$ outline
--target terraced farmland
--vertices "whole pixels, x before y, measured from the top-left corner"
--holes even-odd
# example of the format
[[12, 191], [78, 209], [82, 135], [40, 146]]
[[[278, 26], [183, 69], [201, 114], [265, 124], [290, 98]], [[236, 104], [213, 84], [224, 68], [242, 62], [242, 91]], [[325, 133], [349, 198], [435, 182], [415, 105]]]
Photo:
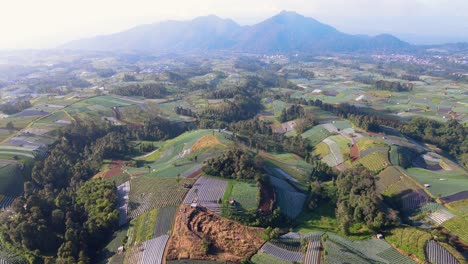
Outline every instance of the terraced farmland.
[[149, 240], [144, 243], [145, 244], [144, 248], [145, 248], [143, 255], [142, 264], [161, 264], [163, 261], [163, 256], [165, 247], [170, 236], [166, 235], [162, 235], [162, 236]]
[[430, 263], [439, 264], [458, 264], [459, 262], [446, 250], [436, 242], [432, 240], [428, 242], [426, 246], [426, 250], [427, 258]]
[[323, 140], [328, 137], [332, 135], [330, 132], [321, 125], [317, 125], [319, 126], [315, 126], [302, 134], [301, 135], [302, 137], [308, 139], [312, 146], [316, 146], [318, 144]]
[[389, 166], [379, 173], [379, 179], [377, 182], [377, 189], [380, 193], [384, 191], [389, 187], [396, 182], [401, 180], [404, 176], [400, 171], [393, 166]]
[[195, 180], [181, 178], [179, 183], [173, 178], [160, 178], [140, 177], [132, 180], [132, 187], [129, 196], [128, 217], [132, 219], [144, 212], [151, 210], [155, 208], [160, 208], [172, 206], [176, 206], [182, 203], [183, 198], [187, 191], [188, 190], [182, 186], [185, 184], [193, 184]]
[[272, 255], [266, 253], [260, 250], [260, 251], [251, 258], [251, 261], [255, 264], [264, 264], [266, 263], [271, 264], [291, 264], [291, 262], [276, 257]]
[[456, 216], [443, 223], [442, 226], [451, 232], [457, 235], [460, 239], [466, 243], [468, 243], [468, 228], [466, 228], [468, 225], [468, 221], [462, 217]]
[[154, 237], [158, 237], [164, 235], [168, 235], [172, 229], [173, 224], [175, 216], [177, 211], [177, 207], [165, 207], [167, 208], [162, 208], [158, 210], [158, 213], [154, 230]]
[[386, 168], [386, 167], [390, 165], [390, 161], [388, 159], [388, 152], [374, 152], [370, 154], [369, 154], [364, 157], [362, 157], [356, 162], [361, 164], [368, 169], [372, 171], [379, 171]]
[[278, 205], [280, 209], [284, 214], [293, 219], [297, 217], [302, 211], [307, 196], [303, 193], [299, 192], [287, 182], [274, 176], [269, 177], [270, 182], [274, 187], [277, 195]]
[[428, 218], [437, 225], [440, 225], [454, 217], [455, 217], [455, 215], [445, 209], [440, 209], [428, 215]]
[[303, 253], [299, 252], [290, 251], [279, 247], [268, 242], [262, 246], [261, 250], [267, 254], [271, 255], [277, 258], [291, 262], [301, 262], [303, 258]]
[[434, 172], [429, 170], [418, 168], [407, 168], [407, 173], [421, 184], [430, 184], [430, 187], [426, 189], [435, 197], [440, 195], [442, 197], [454, 194], [468, 189], [468, 175], [457, 171], [450, 172], [446, 171], [438, 172]]
[[400, 228], [395, 228], [389, 231], [389, 233], [385, 235], [385, 239], [390, 243], [407, 253], [413, 254], [422, 261], [426, 261], [425, 254], [425, 246], [427, 242], [432, 238], [431, 234], [425, 231], [412, 227], [404, 227]]
[[187, 194], [183, 202], [185, 204], [190, 204], [195, 200], [198, 204], [207, 208], [214, 212], [220, 213], [221, 211], [220, 205], [217, 200], [221, 199], [222, 201], [227, 185], [227, 181], [208, 177], [201, 176]]
[[118, 186], [116, 191], [118, 199], [117, 203], [117, 207], [119, 212], [119, 226], [121, 226], [127, 223], [127, 218], [128, 204], [130, 188], [130, 181], [128, 181]]

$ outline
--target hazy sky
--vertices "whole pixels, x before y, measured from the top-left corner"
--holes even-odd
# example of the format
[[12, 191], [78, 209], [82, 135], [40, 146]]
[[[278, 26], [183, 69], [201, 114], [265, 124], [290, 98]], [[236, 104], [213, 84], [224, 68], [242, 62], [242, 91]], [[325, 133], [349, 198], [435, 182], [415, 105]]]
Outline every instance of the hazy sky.
[[189, 19], [200, 15], [215, 14], [224, 18], [231, 18], [241, 24], [253, 24], [284, 10], [294, 11], [317, 19], [347, 33], [362, 33], [366, 34], [387, 33], [395, 33], [416, 34], [424, 36], [441, 36], [450, 41], [468, 41], [468, 0], [163, 0], [0, 0], [0, 49], [11, 48], [49, 48], [73, 39], [117, 32], [141, 24], [146, 24], [168, 19]]

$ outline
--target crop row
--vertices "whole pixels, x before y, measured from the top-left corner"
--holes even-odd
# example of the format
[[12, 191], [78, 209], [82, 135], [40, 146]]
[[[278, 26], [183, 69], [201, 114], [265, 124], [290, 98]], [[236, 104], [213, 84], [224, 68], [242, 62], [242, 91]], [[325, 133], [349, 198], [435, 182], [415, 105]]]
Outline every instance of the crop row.
[[167, 207], [165, 208], [161, 208], [158, 212], [156, 223], [154, 230], [154, 237], [158, 237], [160, 236], [169, 234], [172, 229], [172, 227], [177, 210], [177, 207]]
[[163, 261], [164, 250], [166, 246], [169, 237], [168, 235], [165, 235], [149, 240], [145, 242], [142, 264], [161, 264]]
[[211, 210], [211, 211], [219, 213], [221, 210], [219, 205], [218, 200], [222, 199], [227, 186], [227, 181], [222, 180], [213, 178], [205, 177], [200, 177], [190, 190], [186, 196], [183, 202], [185, 204], [190, 204], [194, 202]]
[[132, 187], [129, 194], [128, 217], [132, 219], [143, 213], [156, 208], [161, 208], [180, 205], [182, 202], [183, 198], [187, 191], [188, 190], [182, 186], [185, 184], [192, 184], [194, 179], [185, 179], [181, 178], [179, 182], [173, 178], [160, 178], [140, 177], [132, 180]]
[[426, 248], [426, 252], [427, 258], [430, 263], [435, 263], [454, 264], [458, 264], [458, 261], [446, 250], [436, 242], [432, 240], [427, 243]]
[[301, 262], [303, 258], [304, 255], [300, 252], [296, 252], [290, 251], [287, 250], [274, 245], [271, 243], [267, 242], [262, 246], [261, 250], [265, 252], [266, 253], [281, 259], [292, 262]]

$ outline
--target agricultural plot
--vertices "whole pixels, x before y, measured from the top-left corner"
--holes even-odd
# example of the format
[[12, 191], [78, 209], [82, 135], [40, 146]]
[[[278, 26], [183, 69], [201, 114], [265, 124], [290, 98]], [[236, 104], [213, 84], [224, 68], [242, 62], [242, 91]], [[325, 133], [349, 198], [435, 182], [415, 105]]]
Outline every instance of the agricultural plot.
[[302, 134], [301, 135], [302, 137], [308, 139], [310, 143], [312, 146], [316, 146], [318, 144], [326, 138], [332, 135], [328, 130], [323, 127], [323, 125], [317, 125], [319, 126], [315, 126]]
[[160, 178], [140, 177], [132, 180], [132, 187], [129, 194], [128, 217], [132, 219], [144, 212], [151, 210], [155, 208], [160, 208], [179, 205], [183, 200], [183, 198], [187, 191], [188, 190], [182, 186], [185, 184], [193, 184], [194, 180], [181, 178], [179, 183], [173, 178]]
[[452, 233], [456, 235], [463, 241], [468, 244], [468, 228], [466, 228], [468, 225], [468, 221], [464, 218], [457, 216], [455, 216], [441, 225]]
[[426, 248], [427, 259], [430, 263], [441, 264], [458, 264], [459, 262], [446, 250], [436, 242], [433, 240], [431, 240], [427, 243]]
[[431, 221], [437, 225], [440, 225], [454, 217], [455, 217], [455, 215], [445, 209], [440, 209], [428, 215], [428, 217]]
[[187, 194], [183, 202], [185, 204], [190, 204], [194, 202], [209, 209], [214, 212], [220, 213], [221, 211], [220, 204], [217, 202], [221, 199], [222, 201], [227, 185], [227, 181], [219, 179], [212, 178], [201, 176]]
[[115, 97], [109, 96], [98, 96], [100, 97], [96, 97], [90, 98], [82, 102], [89, 104], [90, 105], [98, 105], [103, 106], [107, 108], [122, 106], [126, 106], [131, 105], [136, 103], [134, 102]]
[[293, 177], [301, 183], [304, 184], [306, 183], [310, 174], [312, 170], [312, 166], [297, 155], [288, 153], [279, 154], [275, 154], [271, 153], [261, 152], [262, 157], [264, 157], [267, 161], [267, 166], [272, 167], [278, 167], [286, 173]]
[[308, 242], [306, 254], [305, 255], [304, 264], [318, 264], [320, 263], [321, 253], [321, 243], [320, 238], [317, 240], [311, 240]]
[[253, 210], [258, 208], [259, 202], [259, 189], [255, 183], [235, 182], [230, 195], [230, 199], [234, 199], [239, 204], [242, 209], [247, 210]]
[[269, 242], [267, 242], [262, 246], [261, 251], [265, 252], [265, 253], [280, 259], [291, 262], [301, 262], [303, 258], [303, 253], [299, 252], [288, 251], [288, 250], [276, 246]]
[[274, 188], [277, 195], [278, 205], [281, 211], [290, 218], [293, 219], [297, 217], [302, 211], [307, 196], [301, 192], [298, 191], [287, 182], [286, 181], [273, 176], [269, 176], [270, 183]]
[[385, 234], [385, 240], [400, 249], [407, 253], [414, 254], [419, 260], [425, 261], [425, 246], [427, 242], [432, 238], [431, 234], [425, 231], [412, 227], [404, 227], [400, 228], [395, 228], [391, 230]]
[[276, 257], [266, 253], [260, 250], [251, 258], [251, 261], [255, 264], [266, 264], [264, 263], [273, 264], [291, 264], [291, 262]]
[[328, 138], [323, 140], [324, 143], [327, 144], [330, 149], [331, 153], [323, 158], [323, 161], [329, 165], [330, 167], [334, 167], [344, 162], [343, 156], [342, 155], [341, 150], [337, 143], [332, 140]]
[[[456, 193], [455, 194], [439, 198], [444, 202], [447, 203], [459, 201], [468, 200], [468, 191], [464, 191]], [[468, 205], [467, 208], [466, 210], [468, 210]]]
[[401, 209], [405, 212], [410, 212], [428, 203], [430, 200], [426, 193], [422, 190], [421, 189], [417, 189], [406, 194], [401, 197]]
[[175, 216], [177, 211], [177, 207], [166, 207], [158, 210], [158, 213], [154, 230], [154, 237], [159, 237], [164, 235], [168, 235], [172, 229], [173, 224]]
[[129, 228], [127, 233], [128, 239], [128, 244], [133, 245], [136, 243], [140, 243], [148, 240], [154, 238], [154, 226], [155, 228], [158, 213], [158, 209], [154, 209], [144, 213], [140, 215], [134, 219], [130, 221]]
[[465, 200], [460, 200], [446, 204], [447, 207], [452, 208], [457, 211], [461, 213], [464, 217], [468, 219], [468, 199], [463, 199]]
[[145, 247], [145, 243], [140, 243], [136, 245], [127, 250], [127, 251], [125, 254], [124, 264], [143, 264], [143, 260]]
[[162, 235], [162, 236], [149, 240], [144, 243], [145, 244], [144, 248], [145, 248], [143, 255], [142, 264], [161, 264], [163, 261], [164, 250], [166, 245], [169, 238], [169, 236], [167, 235]]
[[326, 240], [324, 243], [324, 247], [327, 253], [324, 257], [326, 263], [345, 263], [362, 264], [373, 263], [367, 259], [359, 254], [350, 250], [331, 240]]
[[15, 198], [13, 197], [0, 195], [0, 210], [8, 210], [10, 209], [13, 202]]
[[388, 166], [390, 165], [390, 161], [388, 159], [388, 152], [374, 152], [372, 153], [359, 159], [356, 163], [360, 163], [361, 164], [369, 170], [377, 172], [384, 169]]
[[443, 171], [445, 172], [435, 172], [419, 168], [410, 168], [406, 170], [408, 174], [422, 185], [427, 184], [431, 185], [426, 189], [434, 196], [448, 196], [460, 192], [468, 190], [468, 176], [467, 174], [455, 171], [451, 172]]
[[130, 188], [130, 181], [128, 181], [118, 186], [116, 191], [118, 199], [117, 202], [117, 208], [119, 212], [119, 226], [121, 226], [127, 223], [127, 217], [128, 203]]
[[377, 182], [377, 190], [380, 194], [381, 193], [387, 189], [390, 186], [396, 182], [402, 179], [404, 176], [400, 171], [393, 166], [390, 166], [385, 169], [379, 173], [379, 179]]

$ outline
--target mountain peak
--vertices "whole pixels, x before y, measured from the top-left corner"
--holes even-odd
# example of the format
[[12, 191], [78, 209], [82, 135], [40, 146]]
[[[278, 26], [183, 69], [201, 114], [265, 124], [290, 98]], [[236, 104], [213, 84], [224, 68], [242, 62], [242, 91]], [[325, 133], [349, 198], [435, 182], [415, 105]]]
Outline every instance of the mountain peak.
[[[132, 50], [155, 53], [191, 52], [208, 51], [237, 51], [259, 53], [319, 52], [324, 51], [347, 52], [367, 50], [398, 50], [409, 47], [409, 45], [390, 35], [382, 35], [374, 37], [360, 36], [345, 34], [330, 26], [292, 11], [283, 10], [276, 15], [260, 23], [249, 26], [241, 26], [232, 20], [219, 17], [215, 15], [209, 15], [186, 21], [168, 21], [143, 27], [137, 27], [120, 33], [83, 40], [79, 40], [66, 44], [61, 48], [92, 50]], [[120, 43], [116, 47], [115, 43]]]

